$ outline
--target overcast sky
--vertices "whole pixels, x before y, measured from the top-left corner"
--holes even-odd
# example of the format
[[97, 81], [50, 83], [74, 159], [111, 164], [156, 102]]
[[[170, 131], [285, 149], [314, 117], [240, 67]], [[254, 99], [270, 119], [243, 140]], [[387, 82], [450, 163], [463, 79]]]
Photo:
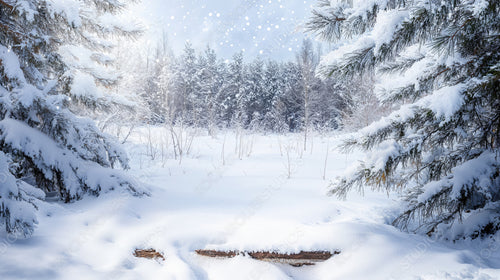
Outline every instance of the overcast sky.
[[296, 51], [305, 36], [299, 28], [308, 17], [314, 0], [175, 0], [142, 0], [142, 2], [133, 6], [131, 12], [142, 20], [148, 29], [147, 36], [152, 41], [158, 39], [164, 30], [168, 35], [169, 43], [176, 53], [182, 50], [187, 39], [198, 49], [202, 49], [208, 44], [225, 58], [229, 58], [236, 52], [241, 50], [245, 51], [245, 57], [250, 58], [261, 55], [265, 58], [284, 59], [293, 58]]

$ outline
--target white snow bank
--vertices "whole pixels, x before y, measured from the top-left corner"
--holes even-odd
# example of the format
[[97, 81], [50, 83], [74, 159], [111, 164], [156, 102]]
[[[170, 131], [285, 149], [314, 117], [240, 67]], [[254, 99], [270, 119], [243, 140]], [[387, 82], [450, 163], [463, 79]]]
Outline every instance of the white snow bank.
[[[140, 179], [152, 185], [152, 197], [138, 198], [114, 192], [68, 205], [42, 204], [40, 211], [40, 225], [32, 239], [7, 241], [4, 237], [6, 246], [0, 248], [0, 275], [5, 279], [219, 279], [456, 279], [463, 276], [472, 279], [494, 279], [500, 277], [500, 253], [488, 243], [452, 245], [440, 243], [424, 237], [402, 233], [388, 224], [398, 209], [398, 204], [385, 194], [366, 192], [366, 198], [351, 193], [347, 202], [325, 196], [329, 182], [322, 179], [327, 143], [332, 147], [339, 142], [335, 137], [314, 137], [312, 151], [301, 152], [301, 135], [243, 135], [244, 146], [252, 144], [253, 149], [249, 156], [240, 160], [234, 151], [239, 142], [231, 132], [217, 137], [199, 136], [194, 138], [192, 153], [184, 158], [180, 165], [167, 148], [164, 160], [159, 156], [153, 161], [148, 155], [147, 138], [148, 129], [140, 129], [131, 138], [136, 144], [130, 144], [133, 172]], [[315, 266], [296, 268], [287, 265], [266, 263], [242, 256], [231, 259], [212, 259], [195, 255], [194, 250], [207, 248], [234, 250], [274, 250], [284, 252], [296, 252], [302, 250], [341, 250], [341, 254]], [[362, 155], [346, 156], [331, 148], [326, 169], [329, 178], [334, 178]], [[132, 254], [135, 248], [154, 248], [165, 255], [166, 260], [162, 262], [134, 258]], [[152, 139], [169, 147], [165, 139], [163, 128], [152, 128]], [[291, 179], [287, 178], [287, 155], [280, 155], [280, 147], [290, 149], [291, 166]], [[492, 254], [485, 256], [480, 251], [489, 248]]]

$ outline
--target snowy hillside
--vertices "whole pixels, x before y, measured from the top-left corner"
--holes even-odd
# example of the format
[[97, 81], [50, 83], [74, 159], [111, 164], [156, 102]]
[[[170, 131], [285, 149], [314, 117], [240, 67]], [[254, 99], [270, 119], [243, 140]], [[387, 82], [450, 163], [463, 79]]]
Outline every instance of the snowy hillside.
[[[131, 175], [150, 186], [151, 197], [136, 198], [127, 193], [114, 192], [68, 205], [55, 202], [44, 203], [39, 212], [39, 225], [31, 239], [18, 239], [2, 234], [0, 252], [0, 279], [277, 279], [500, 279], [500, 253], [496, 243], [466, 241], [453, 244], [437, 242], [433, 239], [401, 232], [387, 223], [398, 208], [397, 194], [365, 192], [365, 198], [353, 193], [346, 202], [325, 196], [330, 179], [337, 175], [362, 156], [340, 154], [335, 147], [342, 135], [315, 135], [306, 152], [302, 150], [301, 134], [273, 135], [245, 134], [238, 138], [234, 132], [221, 132], [215, 137], [199, 135], [193, 138], [191, 152], [180, 162], [174, 159], [163, 128], [143, 128], [132, 135], [128, 147], [131, 152]], [[227, 259], [215, 259], [195, 255], [197, 249], [256, 251], [268, 250], [289, 253], [309, 250], [342, 251], [330, 259], [312, 266], [296, 267], [259, 261], [243, 256]], [[132, 253], [138, 248], [153, 248], [165, 255], [165, 261], [135, 258]], [[323, 180], [325, 158], [327, 179]]]

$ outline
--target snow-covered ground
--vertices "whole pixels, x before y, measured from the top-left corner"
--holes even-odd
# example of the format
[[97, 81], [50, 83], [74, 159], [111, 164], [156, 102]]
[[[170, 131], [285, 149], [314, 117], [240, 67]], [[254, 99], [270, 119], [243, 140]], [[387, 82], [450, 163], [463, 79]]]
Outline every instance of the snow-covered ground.
[[[244, 135], [238, 138], [235, 132], [219, 132], [216, 137], [202, 135], [194, 136], [190, 153], [179, 160], [174, 159], [169, 135], [165, 129], [141, 129], [134, 133], [127, 144], [132, 161], [131, 174], [148, 186], [151, 196], [138, 198], [118, 191], [68, 205], [57, 203], [45, 203], [39, 211], [39, 225], [31, 239], [19, 239], [4, 235], [0, 235], [0, 279], [276, 279], [500, 279], [500, 244], [487, 241], [465, 241], [458, 244], [439, 242], [425, 237], [403, 233], [389, 225], [390, 218], [394, 216], [398, 207], [396, 195], [366, 191], [364, 197], [353, 192], [345, 202], [326, 196], [329, 180], [337, 176], [353, 162], [360, 158], [360, 154], [344, 155], [335, 150], [341, 136], [316, 136], [309, 142], [307, 151], [303, 152], [301, 135]], [[341, 251], [341, 254], [315, 266], [295, 267], [284, 264], [273, 264], [241, 256], [230, 259], [214, 259], [198, 256], [193, 252], [197, 249], [297, 252], [302, 250]], [[166, 256], [165, 262], [135, 258], [132, 254], [136, 248], [154, 248]]]

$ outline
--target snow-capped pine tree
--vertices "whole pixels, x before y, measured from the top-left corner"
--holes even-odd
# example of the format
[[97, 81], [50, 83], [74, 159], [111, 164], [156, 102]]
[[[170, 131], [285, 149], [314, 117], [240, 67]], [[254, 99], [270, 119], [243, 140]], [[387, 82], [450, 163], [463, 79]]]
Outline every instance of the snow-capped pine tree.
[[173, 76], [174, 82], [173, 80], [174, 85], [173, 90], [175, 94], [175, 108], [176, 112], [175, 117], [175, 122], [186, 122], [191, 125], [197, 125], [199, 122], [199, 108], [194, 107], [199, 96], [199, 73], [200, 75], [199, 66], [195, 51], [190, 43], [186, 43], [185, 46], [184, 51], [175, 67]]
[[322, 131], [334, 130], [340, 128], [341, 116], [341, 112], [346, 108], [346, 101], [342, 94], [346, 88], [340, 87], [337, 80], [330, 78], [324, 80], [317, 78], [314, 87], [318, 89], [318, 92], [313, 101], [314, 101], [312, 111], [313, 111], [311, 123], [315, 129]]
[[221, 91], [218, 102], [222, 105], [221, 115], [221, 119], [225, 122], [227, 126], [231, 126], [231, 122], [236, 122], [241, 126], [244, 120], [243, 114], [244, 108], [243, 101], [245, 68], [243, 58], [243, 53], [239, 52], [234, 55], [232, 60], [228, 66], [227, 77], [225, 78], [225, 82]]
[[[132, 79], [141, 87], [139, 91], [142, 98], [146, 103], [149, 111], [149, 123], [162, 123], [171, 119], [170, 103], [172, 103], [170, 93], [171, 82], [173, 74], [172, 68], [174, 64], [174, 60], [172, 52], [169, 48], [166, 35], [164, 34], [159, 44], [153, 49], [152, 54], [147, 57], [143, 73], [132, 73]], [[143, 81], [140, 79], [141, 75], [144, 75]]]
[[290, 131], [298, 131], [302, 127], [303, 121], [303, 86], [303, 81], [300, 68], [297, 63], [289, 62], [285, 64], [285, 67], [283, 73], [285, 84], [285, 91], [280, 101], [283, 103], [284, 112], [284, 116], [286, 120], [287, 125]]
[[87, 1], [0, 0], [0, 150], [0, 217], [8, 232], [30, 235], [34, 229], [36, 200], [44, 196], [43, 192], [57, 193], [61, 200], [68, 202], [81, 198], [86, 194], [97, 195], [101, 192], [123, 187], [135, 191], [136, 185], [121, 172], [112, 168], [116, 166], [128, 168], [128, 159], [114, 140], [100, 132], [93, 121], [78, 116], [73, 113], [103, 108], [112, 101], [101, 88], [114, 85], [118, 77], [106, 67], [113, 61], [103, 51], [113, 46], [108, 39], [115, 35], [133, 35], [137, 30], [117, 24], [113, 16], [125, 6], [124, 1]]
[[218, 116], [217, 111], [219, 107], [217, 100], [224, 82], [224, 65], [217, 57], [215, 50], [207, 46], [202, 56], [199, 60], [199, 65], [200, 69], [199, 80], [200, 87], [199, 92], [199, 99], [197, 102], [196, 106], [203, 111], [199, 113], [202, 114], [201, 121], [201, 125], [208, 128], [209, 132], [213, 134], [213, 129], [218, 125]]
[[284, 83], [283, 67], [280, 63], [273, 61], [267, 61], [264, 76], [265, 81], [264, 85], [265, 103], [264, 110], [261, 114], [263, 117], [262, 125], [264, 129], [271, 131], [278, 131], [283, 132], [284, 126], [283, 118], [281, 117], [282, 113], [282, 103], [280, 103], [280, 99], [284, 93]]
[[247, 69], [246, 73], [243, 98], [243, 102], [246, 114], [246, 121], [245, 125], [248, 126], [255, 127], [259, 125], [261, 120], [261, 114], [263, 111], [265, 106], [265, 102], [270, 101], [266, 100], [264, 88], [265, 88], [264, 75], [264, 61], [259, 57], [252, 62], [247, 65]]
[[354, 171], [334, 183], [333, 193], [343, 198], [353, 187], [363, 188], [367, 184], [378, 190], [401, 191], [405, 194], [405, 210], [393, 223], [403, 229], [451, 239], [486, 236], [500, 230], [500, 153], [499, 149], [500, 129], [500, 3], [496, 0], [413, 1], [391, 0], [362, 0], [340, 1], [320, 0], [307, 27], [324, 39], [334, 42], [342, 40], [342, 45], [323, 59], [321, 71], [328, 75], [342, 75], [347, 78], [373, 69], [378, 72], [379, 92], [385, 102], [399, 104], [400, 108], [388, 116], [360, 131], [360, 135], [345, 142], [347, 148], [360, 147], [370, 152], [365, 161]]

